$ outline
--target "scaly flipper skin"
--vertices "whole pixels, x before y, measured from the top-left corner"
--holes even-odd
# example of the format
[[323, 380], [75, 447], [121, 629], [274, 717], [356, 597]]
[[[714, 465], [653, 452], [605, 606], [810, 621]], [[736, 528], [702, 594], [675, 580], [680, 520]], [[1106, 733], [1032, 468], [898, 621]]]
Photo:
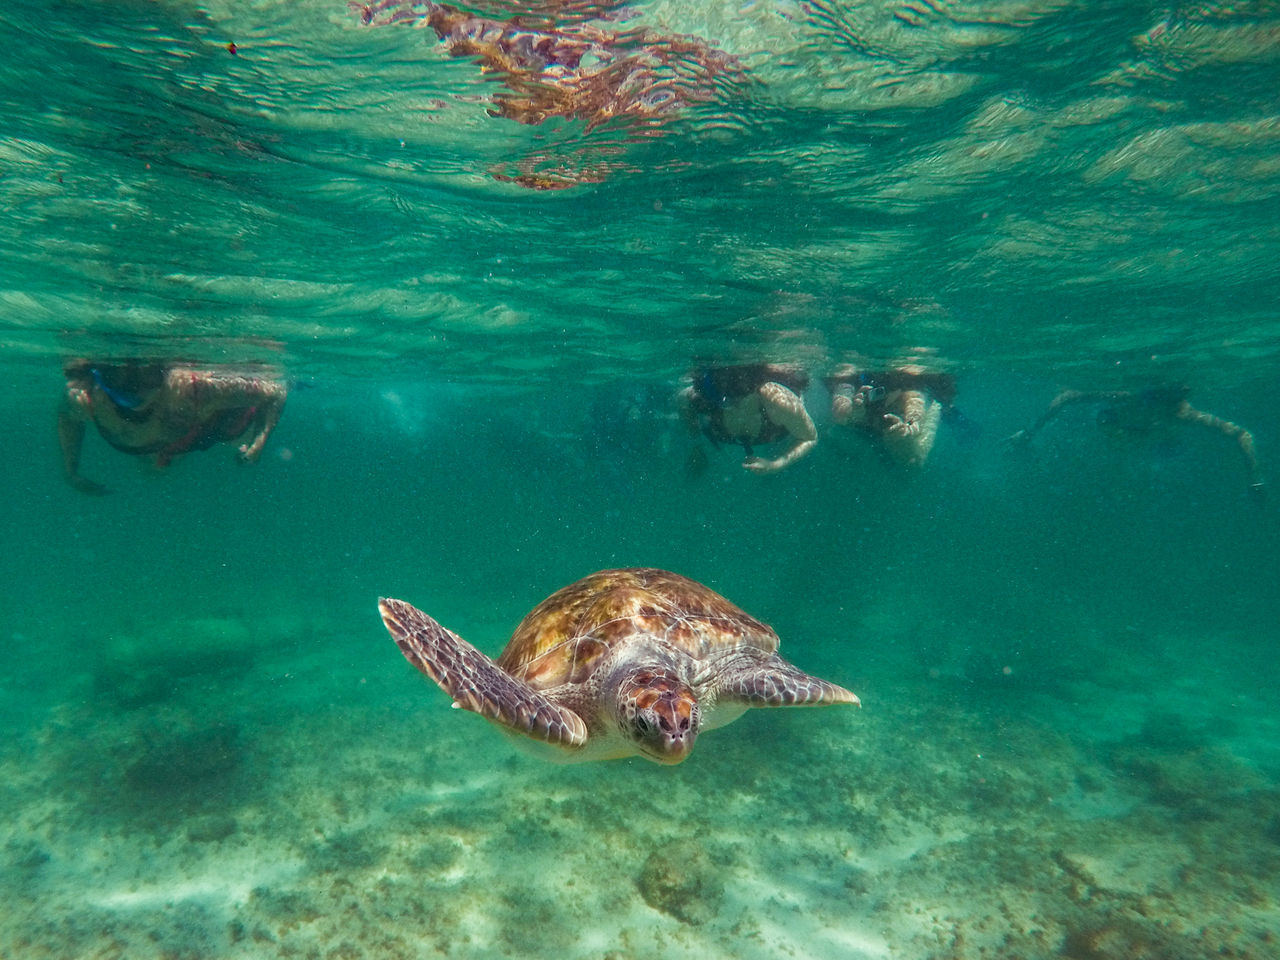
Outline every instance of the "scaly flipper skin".
[[509, 675], [471, 645], [408, 603], [392, 599], [383, 599], [378, 602], [383, 622], [408, 660], [433, 680], [460, 706], [535, 739], [571, 749], [580, 747], [587, 741], [588, 731], [582, 719], [574, 712], [550, 700], [524, 682]]
[[804, 673], [775, 654], [763, 662], [757, 661], [726, 669], [721, 676], [719, 686], [720, 696], [726, 700], [744, 703], [753, 707], [812, 706], [845, 703], [860, 705], [858, 697], [844, 688]]

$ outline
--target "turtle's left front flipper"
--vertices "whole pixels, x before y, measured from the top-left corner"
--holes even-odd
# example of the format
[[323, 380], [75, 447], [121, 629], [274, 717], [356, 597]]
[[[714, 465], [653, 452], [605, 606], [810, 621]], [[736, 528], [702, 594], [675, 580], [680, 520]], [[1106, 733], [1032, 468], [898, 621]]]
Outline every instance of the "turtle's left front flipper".
[[439, 685], [454, 701], [455, 705], [478, 713], [515, 731], [552, 744], [570, 748], [580, 747], [586, 742], [588, 733], [585, 724], [576, 713], [550, 700], [524, 682], [509, 675], [474, 647], [410, 604], [398, 600], [381, 599], [379, 607], [383, 622], [407, 659]]
[[721, 676], [720, 696], [727, 700], [737, 701], [753, 707], [770, 707], [820, 705], [847, 703], [861, 705], [858, 697], [846, 689], [805, 673], [775, 654], [766, 660], [749, 662], [728, 667]]

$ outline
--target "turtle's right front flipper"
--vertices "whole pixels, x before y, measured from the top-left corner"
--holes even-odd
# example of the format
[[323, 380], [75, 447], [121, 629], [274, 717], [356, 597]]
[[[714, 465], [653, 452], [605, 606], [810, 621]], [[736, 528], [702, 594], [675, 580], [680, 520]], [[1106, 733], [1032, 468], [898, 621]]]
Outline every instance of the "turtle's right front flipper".
[[550, 700], [524, 682], [509, 675], [471, 645], [410, 604], [395, 599], [381, 599], [378, 604], [383, 622], [407, 659], [440, 686], [454, 701], [455, 705], [478, 713], [515, 731], [552, 744], [570, 748], [581, 747], [587, 740], [587, 727], [576, 713]]

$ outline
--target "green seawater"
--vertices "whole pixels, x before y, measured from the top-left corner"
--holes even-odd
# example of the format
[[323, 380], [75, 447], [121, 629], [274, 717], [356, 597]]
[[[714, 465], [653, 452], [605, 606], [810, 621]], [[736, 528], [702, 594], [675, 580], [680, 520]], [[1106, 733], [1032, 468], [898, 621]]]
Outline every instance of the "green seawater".
[[[1274, 957], [1280, 920], [1280, 530], [1275, 501], [1250, 496], [1241, 455], [1226, 436], [1187, 426], [1145, 443], [1115, 443], [1095, 427], [1095, 406], [1067, 410], [1024, 448], [1003, 443], [1064, 389], [1127, 390], [1183, 381], [1195, 406], [1250, 429], [1269, 485], [1279, 464], [1280, 10], [1272, 3], [657, 3], [528, 7], [525, 16], [697, 37], [738, 59], [743, 71], [652, 125], [554, 118], [533, 126], [495, 115], [503, 82], [410, 24], [368, 27], [342, 2], [40, 2], [0, 9], [0, 449], [5, 453], [0, 524], [0, 958], [968, 958]], [[448, 699], [403, 660], [376, 616], [378, 596], [403, 597], [492, 655], [534, 603], [582, 575], [613, 566], [663, 566], [702, 581], [777, 629], [788, 659], [859, 694], [863, 708], [754, 712], [701, 738], [685, 764], [547, 765]], [[184, 457], [162, 472], [87, 435], [82, 472], [113, 492], [88, 498], [63, 482], [55, 427], [64, 360], [76, 356], [272, 362], [292, 384], [286, 410], [259, 463], [238, 466], [228, 445]], [[738, 449], [707, 447], [707, 471], [691, 478], [674, 396], [695, 360], [803, 363], [820, 441], [809, 457], [770, 477], [746, 473]], [[844, 361], [874, 366], [907, 360], [953, 373], [966, 425], [944, 423], [925, 469], [905, 472], [830, 418], [822, 376]], [[527, 170], [577, 173], [581, 183], [543, 192], [509, 181]], [[498, 1], [468, 9], [504, 19], [520, 11]]]

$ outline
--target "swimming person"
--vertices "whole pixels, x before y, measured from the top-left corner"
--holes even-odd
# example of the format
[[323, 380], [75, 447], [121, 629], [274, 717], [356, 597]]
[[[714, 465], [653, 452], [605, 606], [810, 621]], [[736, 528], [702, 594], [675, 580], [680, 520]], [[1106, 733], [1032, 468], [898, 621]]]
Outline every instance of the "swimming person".
[[281, 414], [287, 394], [285, 383], [267, 368], [206, 365], [143, 360], [97, 361], [78, 359], [65, 365], [66, 388], [57, 418], [65, 476], [74, 488], [89, 494], [105, 494], [106, 488], [79, 475], [79, 467], [85, 427], [91, 421], [105, 440], [119, 451], [136, 456], [154, 456], [156, 465], [162, 468], [182, 454], [247, 437], [237, 452], [241, 462], [255, 462]]
[[865, 371], [847, 363], [825, 380], [832, 397], [831, 415], [835, 423], [849, 425], [873, 438], [896, 463], [911, 467], [920, 467], [925, 463], [935, 442], [939, 425], [944, 416], [954, 414], [955, 383], [951, 375], [930, 372], [919, 366], [910, 364], [883, 371]]
[[1176, 424], [1193, 424], [1210, 428], [1235, 441], [1243, 455], [1248, 473], [1250, 494], [1261, 499], [1265, 491], [1251, 433], [1237, 424], [1196, 409], [1187, 400], [1191, 389], [1183, 384], [1169, 384], [1136, 391], [1087, 391], [1067, 390], [1059, 394], [1033, 425], [1012, 435], [1009, 441], [1028, 442], [1065, 407], [1084, 404], [1099, 404], [1095, 423], [1110, 437], [1129, 440], [1156, 438]]
[[[700, 432], [718, 447], [725, 443], [740, 445], [745, 449], [744, 469], [760, 474], [776, 472], [800, 459], [817, 444], [817, 432], [801, 397], [809, 382], [809, 375], [799, 366], [776, 364], [750, 364], [727, 366], [698, 366], [691, 375], [692, 383], [679, 394], [682, 417], [691, 432]], [[766, 459], [755, 455], [755, 447], [783, 441], [790, 438], [791, 446], [778, 458]]]

